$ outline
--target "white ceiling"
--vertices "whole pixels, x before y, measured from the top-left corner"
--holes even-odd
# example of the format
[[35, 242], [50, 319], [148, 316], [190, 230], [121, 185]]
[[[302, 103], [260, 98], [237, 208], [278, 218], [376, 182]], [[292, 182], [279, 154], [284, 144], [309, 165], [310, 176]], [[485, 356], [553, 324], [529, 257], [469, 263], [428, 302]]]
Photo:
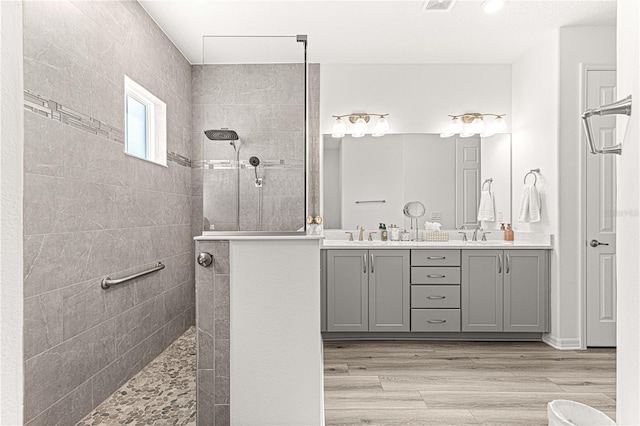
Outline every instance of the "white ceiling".
[[545, 33], [564, 26], [616, 25], [616, 0], [597, 1], [531, 0], [507, 0], [503, 9], [495, 15], [486, 15], [480, 8], [481, 0], [459, 0], [450, 12], [422, 12], [423, 1], [313, 1], [175, 0], [139, 0], [142, 5], [183, 53], [191, 63], [202, 63], [202, 35], [285, 35], [308, 34], [309, 62], [328, 63], [512, 63], [535, 44], [536, 39]]

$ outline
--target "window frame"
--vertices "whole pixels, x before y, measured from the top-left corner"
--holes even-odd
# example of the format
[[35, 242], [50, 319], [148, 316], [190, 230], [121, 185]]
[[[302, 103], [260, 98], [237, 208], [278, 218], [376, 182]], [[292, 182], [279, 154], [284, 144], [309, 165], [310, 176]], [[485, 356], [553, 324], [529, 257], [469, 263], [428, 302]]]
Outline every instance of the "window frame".
[[[166, 137], [167, 133], [166, 128], [166, 104], [148, 90], [125, 75], [124, 92], [124, 108], [125, 122], [124, 137], [125, 141], [124, 151], [126, 155], [166, 167], [167, 167]], [[145, 106], [145, 144], [146, 156], [144, 157], [134, 154], [129, 151], [128, 129], [129, 121], [129, 97]]]

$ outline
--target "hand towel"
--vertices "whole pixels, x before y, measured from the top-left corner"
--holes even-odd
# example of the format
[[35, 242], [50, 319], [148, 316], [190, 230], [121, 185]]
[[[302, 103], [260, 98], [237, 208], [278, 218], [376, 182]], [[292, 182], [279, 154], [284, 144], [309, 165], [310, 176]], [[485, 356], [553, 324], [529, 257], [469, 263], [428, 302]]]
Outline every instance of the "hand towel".
[[482, 190], [481, 194], [478, 213], [477, 219], [480, 221], [494, 221], [494, 205], [493, 196], [489, 190]]
[[522, 195], [519, 222], [526, 222], [530, 223], [539, 222], [541, 218], [540, 216], [541, 208], [540, 196], [536, 186], [533, 184], [524, 186]]

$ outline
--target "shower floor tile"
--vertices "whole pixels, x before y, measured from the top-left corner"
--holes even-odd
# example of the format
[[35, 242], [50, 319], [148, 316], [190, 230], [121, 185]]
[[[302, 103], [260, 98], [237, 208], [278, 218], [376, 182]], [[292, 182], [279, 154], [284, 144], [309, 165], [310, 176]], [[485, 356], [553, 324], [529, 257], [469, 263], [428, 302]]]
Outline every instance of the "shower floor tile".
[[159, 425], [196, 426], [196, 363], [195, 328], [191, 327], [162, 353], [77, 424], [76, 426], [105, 425]]

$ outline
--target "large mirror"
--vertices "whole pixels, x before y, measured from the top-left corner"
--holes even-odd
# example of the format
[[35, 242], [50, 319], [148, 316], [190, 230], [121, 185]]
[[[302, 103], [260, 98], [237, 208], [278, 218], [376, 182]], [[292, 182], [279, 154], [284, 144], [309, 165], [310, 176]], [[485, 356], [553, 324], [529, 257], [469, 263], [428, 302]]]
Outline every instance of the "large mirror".
[[[409, 201], [419, 201], [426, 206], [426, 212], [418, 225], [422, 230], [426, 221], [442, 223], [442, 229], [481, 226], [486, 229], [498, 229], [502, 222], [511, 222], [511, 135], [500, 134], [485, 138], [478, 137], [462, 138], [457, 137], [443, 138], [435, 134], [391, 134], [380, 137], [365, 136], [356, 139], [349, 135], [339, 139], [323, 135], [323, 212], [325, 229], [354, 229], [357, 225], [377, 230], [379, 223], [394, 224], [407, 229], [412, 225], [403, 213], [403, 206]], [[482, 189], [491, 191], [491, 200], [483, 203], [484, 217], [489, 218], [493, 212], [493, 220], [478, 220]]]

